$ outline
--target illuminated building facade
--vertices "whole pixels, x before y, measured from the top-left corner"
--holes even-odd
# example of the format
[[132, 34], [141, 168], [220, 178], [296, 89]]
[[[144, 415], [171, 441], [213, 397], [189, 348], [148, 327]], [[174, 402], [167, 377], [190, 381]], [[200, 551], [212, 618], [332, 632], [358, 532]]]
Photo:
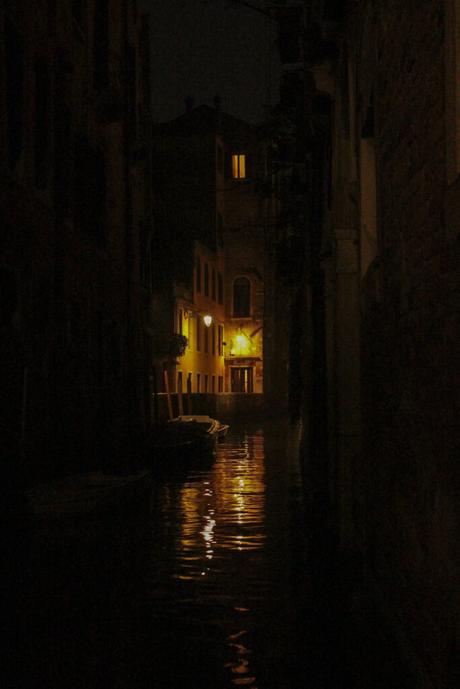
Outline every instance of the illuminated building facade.
[[[218, 98], [214, 109], [204, 105], [193, 109], [190, 102], [186, 113], [172, 121], [155, 127], [153, 160], [155, 204], [157, 209], [156, 252], [158, 263], [156, 272], [156, 311], [158, 327], [155, 350], [158, 371], [165, 367], [168, 371], [170, 390], [213, 394], [226, 393], [263, 393], [263, 322], [265, 210], [266, 202], [255, 194], [256, 181], [265, 159], [256, 128], [221, 112]], [[186, 350], [179, 356], [170, 356], [170, 341], [180, 335], [187, 337]], [[212, 319], [208, 327], [203, 319], [207, 314]]]
[[185, 351], [176, 364], [175, 383], [176, 390], [199, 393], [222, 393], [224, 389], [224, 361], [223, 357], [224, 341], [224, 328], [225, 318], [223, 296], [223, 252], [213, 252], [200, 243], [196, 241], [194, 254], [193, 297], [190, 301], [185, 295], [177, 296], [175, 304], [175, 332], [188, 338]]

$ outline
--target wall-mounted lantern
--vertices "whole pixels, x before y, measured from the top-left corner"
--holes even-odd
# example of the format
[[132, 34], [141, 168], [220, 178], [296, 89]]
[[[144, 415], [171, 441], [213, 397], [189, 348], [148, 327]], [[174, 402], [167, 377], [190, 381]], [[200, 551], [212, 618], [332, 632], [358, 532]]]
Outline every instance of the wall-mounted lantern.
[[210, 327], [213, 321], [213, 319], [211, 315], [207, 314], [203, 317], [203, 321], [206, 327]]

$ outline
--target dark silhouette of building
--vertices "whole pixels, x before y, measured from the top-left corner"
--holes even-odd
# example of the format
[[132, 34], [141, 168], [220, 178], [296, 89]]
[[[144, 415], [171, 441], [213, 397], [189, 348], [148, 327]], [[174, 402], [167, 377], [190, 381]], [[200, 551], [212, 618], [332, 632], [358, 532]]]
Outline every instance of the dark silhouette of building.
[[140, 435], [148, 416], [145, 363], [149, 337], [144, 328], [148, 321], [141, 312], [141, 291], [151, 289], [148, 233], [150, 185], [146, 183], [148, 160], [143, 132], [149, 99], [147, 54], [148, 27], [131, 2], [92, 0], [88, 2], [3, 3], [0, 12], [1, 49], [0, 54], [0, 140], [3, 153], [0, 177], [1, 365], [1, 431], [11, 438], [12, 455], [25, 457], [25, 470], [31, 481], [48, 475], [125, 462], [121, 448], [128, 437]]
[[[458, 684], [459, 577], [458, 510], [458, 357], [459, 323], [458, 314], [459, 102], [458, 3], [433, 0], [423, 3], [325, 1], [287, 4], [273, 10], [280, 22], [280, 48], [285, 67], [278, 115], [291, 125], [284, 142], [293, 171], [297, 160], [305, 173], [303, 230], [295, 233], [302, 270], [292, 289], [297, 290], [303, 331], [300, 335], [304, 432], [303, 467], [311, 527], [316, 524], [318, 538], [329, 527], [341, 554], [358, 563], [357, 568], [375, 599], [417, 686], [446, 687]], [[285, 128], [278, 127], [274, 136], [279, 161]], [[294, 173], [289, 175], [291, 185], [297, 184]]]

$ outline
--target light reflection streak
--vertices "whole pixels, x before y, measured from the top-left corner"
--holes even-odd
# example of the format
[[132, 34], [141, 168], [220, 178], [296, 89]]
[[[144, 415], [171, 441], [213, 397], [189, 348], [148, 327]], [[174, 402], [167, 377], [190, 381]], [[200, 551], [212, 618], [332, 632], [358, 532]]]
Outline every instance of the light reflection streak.
[[[188, 552], [193, 552], [194, 557], [208, 562], [216, 558], [223, 557], [226, 551], [242, 552], [259, 550], [264, 545], [265, 498], [264, 459], [263, 436], [256, 440], [253, 436], [249, 442], [246, 437], [237, 448], [223, 445], [219, 449], [219, 455], [211, 470], [200, 481], [187, 483], [182, 486], [180, 494], [180, 506], [181, 558], [185, 559]], [[197, 569], [197, 576], [202, 577], [201, 569]], [[238, 527], [236, 533], [232, 533], [233, 527]]]
[[[178, 515], [179, 536], [175, 553], [176, 561], [174, 577], [187, 586], [197, 586], [195, 594], [208, 600], [216, 589], [219, 593], [219, 605], [223, 604], [222, 592], [226, 586], [232, 586], [231, 578], [226, 585], [221, 577], [227, 579], [230, 565], [235, 575], [240, 572], [251, 581], [251, 558], [265, 547], [265, 496], [264, 439], [261, 435], [245, 439], [237, 446], [224, 443], [219, 446], [216, 460], [210, 471], [182, 485], [179, 492]], [[257, 682], [251, 663], [251, 641], [246, 629], [238, 628], [228, 636], [226, 644], [228, 655], [225, 665], [229, 673], [229, 686], [246, 686], [256, 689]], [[242, 605], [227, 606], [227, 614], [247, 615], [251, 609]], [[254, 591], [251, 600], [256, 600]], [[241, 643], [243, 634], [245, 643]], [[259, 587], [257, 593], [262, 595]]]

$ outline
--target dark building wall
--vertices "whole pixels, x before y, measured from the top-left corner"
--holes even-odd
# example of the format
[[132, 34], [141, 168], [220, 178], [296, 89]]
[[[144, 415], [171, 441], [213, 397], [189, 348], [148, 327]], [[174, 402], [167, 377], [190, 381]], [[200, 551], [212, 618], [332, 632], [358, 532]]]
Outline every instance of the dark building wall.
[[[361, 309], [361, 386], [364, 447], [360, 457], [351, 458], [352, 502], [350, 512], [355, 520], [355, 538], [362, 541], [371, 579], [382, 596], [383, 606], [399, 636], [403, 649], [419, 677], [417, 686], [444, 687], [455, 685], [459, 626], [458, 469], [458, 298], [459, 290], [458, 257], [458, 169], [452, 174], [449, 161], [458, 131], [448, 125], [447, 105], [452, 99], [452, 73], [446, 73], [446, 57], [452, 49], [453, 24], [445, 10], [451, 4], [436, 0], [420, 3], [388, 3], [366, 2], [350, 11], [343, 35], [342, 67], [350, 76], [350, 96], [336, 113], [336, 132], [351, 117], [349, 136], [334, 140], [335, 170], [333, 194], [347, 188], [357, 203], [361, 275], [359, 282]], [[376, 243], [369, 255], [369, 180], [372, 173], [368, 158], [370, 145], [375, 148], [376, 197]], [[337, 212], [347, 214], [346, 202], [336, 198]], [[350, 149], [353, 162], [346, 162]]]
[[[131, 158], [140, 134], [138, 113], [141, 108], [140, 73], [134, 66], [139, 52], [138, 32], [141, 19], [122, 1], [111, 3], [36, 3], [32, 12], [28, 2], [4, 3], [0, 12], [2, 47], [0, 54], [1, 125], [0, 134], [4, 152], [0, 172], [0, 204], [1, 218], [0, 265], [17, 292], [17, 308], [2, 331], [2, 380], [11, 391], [12, 404], [2, 396], [1, 422], [16, 437], [14, 455], [21, 445], [31, 480], [59, 472], [78, 471], [110, 462], [113, 455], [109, 450], [131, 426], [142, 427], [142, 348], [139, 289], [139, 227], [144, 201], [133, 196], [132, 189], [137, 162]], [[130, 64], [129, 92], [123, 88], [123, 75]], [[13, 356], [14, 366], [6, 364]]]

